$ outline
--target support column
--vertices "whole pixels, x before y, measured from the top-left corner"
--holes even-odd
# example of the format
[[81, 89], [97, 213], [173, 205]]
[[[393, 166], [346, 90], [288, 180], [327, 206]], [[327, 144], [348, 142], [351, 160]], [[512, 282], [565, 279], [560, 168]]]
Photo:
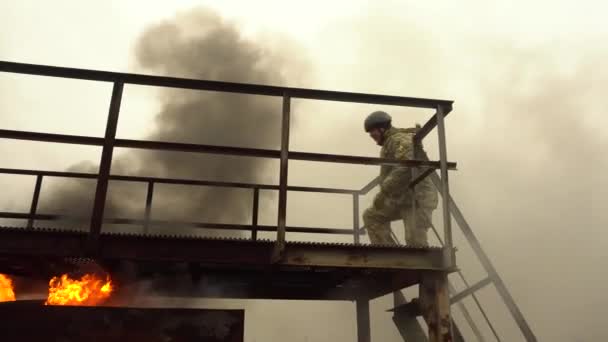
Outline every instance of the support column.
[[361, 299], [356, 301], [357, 325], [357, 342], [371, 342], [370, 319], [369, 304], [369, 300], [365, 299]]
[[447, 273], [443, 272], [427, 272], [422, 275], [422, 280], [420, 284], [420, 303], [423, 316], [428, 326], [428, 332], [429, 342], [450, 342], [454, 341], [452, 331], [452, 322], [450, 314], [450, 303], [448, 289]]

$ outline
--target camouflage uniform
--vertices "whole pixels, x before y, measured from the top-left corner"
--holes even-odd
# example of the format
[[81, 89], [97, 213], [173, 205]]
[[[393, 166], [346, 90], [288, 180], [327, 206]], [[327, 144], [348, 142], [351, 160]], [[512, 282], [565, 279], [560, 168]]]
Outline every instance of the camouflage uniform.
[[[391, 238], [390, 222], [401, 218], [405, 226], [406, 245], [428, 246], [427, 233], [429, 228], [432, 211], [437, 208], [438, 200], [438, 195], [430, 179], [426, 178], [416, 186], [416, 209], [415, 228], [410, 221], [413, 217], [412, 212], [412, 198], [411, 193], [407, 188], [411, 178], [410, 169], [406, 167], [401, 167], [389, 165], [382, 165], [380, 175], [380, 191], [374, 199], [372, 206], [363, 213], [363, 220], [371, 242], [375, 244], [393, 244], [397, 243]], [[413, 138], [416, 132], [416, 128], [400, 129], [392, 127], [385, 132], [383, 145], [381, 151], [381, 158], [387, 158], [403, 160], [414, 159], [414, 151]], [[419, 167], [418, 172], [423, 172]], [[419, 149], [418, 153], [422, 153]]]

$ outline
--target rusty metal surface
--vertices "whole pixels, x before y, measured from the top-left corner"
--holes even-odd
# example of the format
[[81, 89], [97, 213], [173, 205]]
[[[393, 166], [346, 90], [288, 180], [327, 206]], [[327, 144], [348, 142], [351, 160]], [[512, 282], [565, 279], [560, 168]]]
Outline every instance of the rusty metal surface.
[[[4, 267], [7, 274], [23, 260], [34, 257], [45, 262], [59, 262], [67, 260], [76, 270], [81, 263], [95, 262], [118, 278], [123, 278], [127, 268], [124, 263], [131, 263], [138, 275], [120, 283], [135, 283], [142, 280], [153, 279], [158, 288], [154, 291], [169, 296], [243, 298], [354, 300], [358, 298], [374, 298], [417, 283], [421, 270], [443, 270], [441, 248], [436, 248], [328, 243], [287, 242], [285, 246], [285, 258], [275, 264], [270, 263], [275, 241], [174, 236], [146, 236], [134, 234], [100, 234], [100, 250], [93, 261], [87, 258], [86, 250], [87, 234], [79, 231], [59, 231], [51, 229], [29, 229], [0, 227], [0, 258], [4, 258], [6, 262], [0, 264], [0, 272]], [[30, 275], [37, 273], [36, 266], [21, 265], [25, 269], [31, 268]], [[176, 285], [176, 277], [190, 280]]]
[[[105, 233], [100, 235], [99, 258], [111, 259], [193, 261], [214, 264], [228, 264], [241, 263], [245, 265], [265, 265], [269, 263], [274, 242], [269, 240], [230, 239], [202, 237], [130, 234], [113, 234]], [[366, 268], [406, 269], [444, 269], [441, 260], [441, 249], [437, 248], [373, 245], [359, 245], [334, 243], [286, 242], [285, 256], [279, 265]], [[87, 256], [86, 245], [87, 233], [79, 231], [61, 231], [54, 229], [29, 229], [2, 227], [0, 231], [0, 255], [27, 255], [51, 257], [78, 257]]]
[[19, 301], [0, 304], [0, 329], [3, 341], [15, 341], [74, 342], [79, 341], [130, 342], [163, 342], [167, 341], [186, 342], [242, 342], [244, 338], [244, 310], [194, 309], [140, 308], [65, 306], [45, 306], [39, 301]]

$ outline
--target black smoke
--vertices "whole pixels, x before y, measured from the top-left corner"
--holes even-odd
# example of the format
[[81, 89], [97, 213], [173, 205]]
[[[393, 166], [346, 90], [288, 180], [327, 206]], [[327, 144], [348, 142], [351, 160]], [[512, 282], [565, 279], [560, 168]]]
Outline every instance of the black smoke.
[[[135, 54], [139, 68], [154, 74], [201, 79], [279, 85], [287, 83], [285, 72], [288, 62], [269, 48], [244, 38], [237, 27], [209, 10], [198, 9], [177, 15], [173, 18], [156, 24], [144, 32], [136, 45]], [[277, 149], [280, 143], [280, 125], [281, 99], [272, 97], [160, 88], [158, 92], [161, 108], [155, 119], [155, 128], [144, 140], [177, 142]], [[234, 157], [188, 153], [128, 150], [115, 150], [111, 173], [163, 177], [250, 182], [276, 182], [278, 163], [269, 159]], [[249, 220], [252, 202], [251, 190], [169, 185], [156, 185], [152, 218], [161, 219], [214, 222], [245, 223]], [[44, 202], [40, 212], [56, 212], [88, 216], [91, 212], [95, 181], [66, 181], [53, 189], [52, 200]], [[105, 217], [124, 217], [139, 218], [143, 216], [145, 201], [145, 185], [122, 182], [111, 182], [106, 205]], [[70, 169], [96, 173], [98, 166], [82, 162]]]

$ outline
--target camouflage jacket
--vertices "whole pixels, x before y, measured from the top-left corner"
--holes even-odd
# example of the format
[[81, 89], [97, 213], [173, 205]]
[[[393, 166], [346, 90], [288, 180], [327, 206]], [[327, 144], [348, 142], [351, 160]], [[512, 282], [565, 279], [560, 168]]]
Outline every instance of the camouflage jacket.
[[[414, 148], [413, 139], [417, 129], [415, 128], [408, 128], [404, 129], [391, 127], [385, 134], [385, 139], [380, 154], [380, 158], [385, 158], [403, 160], [421, 158], [414, 158]], [[406, 167], [390, 165], [382, 165], [380, 172], [380, 183], [381, 193], [386, 196], [402, 198], [405, 202], [409, 199], [407, 187], [411, 179], [410, 168]], [[436, 191], [430, 179], [428, 177], [416, 186], [416, 198], [421, 206], [436, 208], [438, 200]], [[417, 153], [425, 153], [421, 148]], [[417, 172], [422, 172], [423, 168], [419, 168]]]

